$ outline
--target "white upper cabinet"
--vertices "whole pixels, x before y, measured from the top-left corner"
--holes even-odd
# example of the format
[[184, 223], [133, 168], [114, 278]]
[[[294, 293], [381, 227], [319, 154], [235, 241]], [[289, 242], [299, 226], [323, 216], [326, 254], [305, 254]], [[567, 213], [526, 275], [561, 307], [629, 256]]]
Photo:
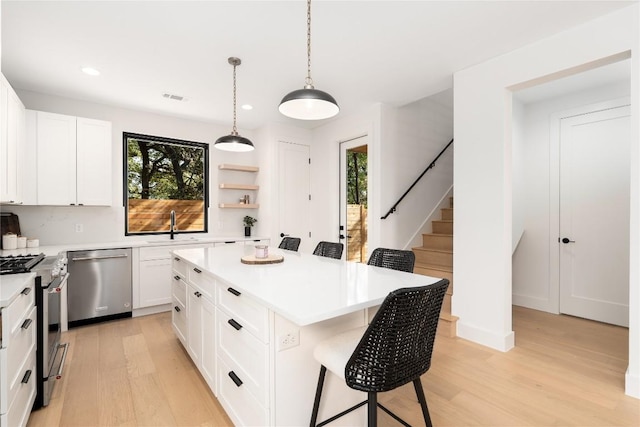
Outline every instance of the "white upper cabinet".
[[112, 202], [112, 140], [111, 123], [103, 121], [37, 111], [27, 111], [27, 133], [31, 141], [26, 145], [35, 151], [37, 173], [35, 181], [36, 197], [36, 205], [80, 205], [109, 206]]
[[23, 168], [19, 167], [19, 163], [22, 158], [21, 151], [24, 147], [25, 131], [25, 108], [15, 92], [3, 76], [0, 76], [0, 179], [0, 203], [22, 203], [22, 178]]

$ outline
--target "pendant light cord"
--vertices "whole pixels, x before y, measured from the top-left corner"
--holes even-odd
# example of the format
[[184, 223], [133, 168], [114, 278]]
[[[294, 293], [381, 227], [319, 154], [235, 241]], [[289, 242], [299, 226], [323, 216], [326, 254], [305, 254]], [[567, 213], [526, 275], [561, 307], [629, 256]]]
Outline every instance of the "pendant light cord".
[[305, 80], [306, 87], [313, 88], [313, 81], [311, 77], [311, 0], [307, 0], [307, 76]]
[[234, 62], [233, 67], [233, 122], [232, 135], [238, 135], [236, 123], [237, 116], [236, 115], [237, 108], [236, 107], [236, 66], [237, 66]]

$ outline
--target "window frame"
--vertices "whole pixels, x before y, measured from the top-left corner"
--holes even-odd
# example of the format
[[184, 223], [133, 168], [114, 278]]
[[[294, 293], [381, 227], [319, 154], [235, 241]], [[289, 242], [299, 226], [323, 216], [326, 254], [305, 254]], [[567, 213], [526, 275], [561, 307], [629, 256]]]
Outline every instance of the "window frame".
[[154, 142], [171, 144], [181, 146], [199, 148], [203, 150], [204, 163], [203, 167], [204, 181], [204, 207], [203, 211], [204, 219], [204, 229], [200, 231], [192, 231], [178, 230], [174, 231], [173, 235], [184, 234], [191, 234], [208, 233], [209, 217], [209, 192], [210, 185], [209, 178], [209, 144], [207, 143], [183, 140], [165, 137], [128, 132], [123, 132], [123, 199], [125, 236], [158, 235], [167, 235], [171, 234], [170, 230], [166, 231], [142, 232], [129, 232], [129, 211], [128, 202], [129, 198], [128, 185], [128, 139], [143, 139]]

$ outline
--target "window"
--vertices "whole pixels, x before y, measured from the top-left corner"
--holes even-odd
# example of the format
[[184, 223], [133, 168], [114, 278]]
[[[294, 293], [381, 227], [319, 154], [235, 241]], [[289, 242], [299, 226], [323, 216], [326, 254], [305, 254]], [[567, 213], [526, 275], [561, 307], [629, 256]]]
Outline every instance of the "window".
[[208, 144], [123, 132], [124, 169], [125, 235], [150, 234], [170, 234], [171, 211], [175, 211], [175, 225], [174, 229], [175, 233], [207, 232], [208, 228], [207, 214], [208, 204]]

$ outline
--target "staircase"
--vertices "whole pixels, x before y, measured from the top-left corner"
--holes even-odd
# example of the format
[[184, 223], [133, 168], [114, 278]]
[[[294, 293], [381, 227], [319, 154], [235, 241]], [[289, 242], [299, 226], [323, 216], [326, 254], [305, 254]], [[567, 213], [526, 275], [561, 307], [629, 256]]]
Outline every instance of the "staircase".
[[453, 292], [453, 197], [449, 197], [449, 207], [441, 209], [441, 220], [432, 220], [432, 233], [423, 234], [423, 245], [412, 249], [416, 257], [414, 273], [441, 278], [445, 278], [450, 281], [441, 310], [438, 328], [438, 334], [452, 337], [456, 336], [456, 324], [458, 317], [451, 315], [451, 299]]

